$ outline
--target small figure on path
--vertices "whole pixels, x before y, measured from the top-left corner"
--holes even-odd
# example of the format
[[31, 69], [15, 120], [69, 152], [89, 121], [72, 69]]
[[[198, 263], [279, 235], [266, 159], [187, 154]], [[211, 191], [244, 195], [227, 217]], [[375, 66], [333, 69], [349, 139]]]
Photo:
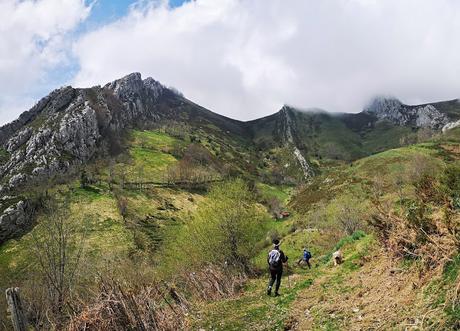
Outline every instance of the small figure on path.
[[269, 267], [270, 277], [269, 284], [267, 290], [267, 295], [271, 295], [273, 285], [275, 282], [275, 296], [279, 296], [279, 290], [281, 282], [281, 279], [283, 271], [283, 263], [287, 262], [288, 258], [280, 249], [280, 241], [277, 239], [273, 241], [273, 249], [269, 252], [267, 260]]
[[304, 248], [303, 252], [303, 256], [302, 257], [298, 262], [297, 264], [300, 265], [302, 263], [308, 264], [307, 265], [310, 270], [311, 269], [311, 265], [309, 261], [310, 261], [311, 257], [312, 257], [311, 252], [308, 251], [307, 248]]
[[343, 261], [343, 255], [341, 251], [339, 250], [338, 250], [334, 252], [332, 256], [333, 260], [334, 266], [336, 266], [342, 263]]

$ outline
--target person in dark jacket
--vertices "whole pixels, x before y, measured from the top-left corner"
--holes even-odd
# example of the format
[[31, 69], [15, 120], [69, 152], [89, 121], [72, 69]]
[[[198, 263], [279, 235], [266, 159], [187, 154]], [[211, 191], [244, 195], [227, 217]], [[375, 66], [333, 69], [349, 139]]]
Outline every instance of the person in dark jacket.
[[280, 250], [280, 241], [276, 239], [273, 242], [273, 249], [269, 252], [267, 260], [269, 266], [270, 278], [267, 290], [267, 295], [271, 295], [273, 285], [275, 282], [275, 296], [279, 296], [279, 290], [281, 282], [281, 279], [283, 271], [283, 263], [287, 263], [288, 257], [284, 253], [284, 252]]
[[310, 270], [311, 268], [310, 259], [312, 258], [311, 253], [306, 249], [308, 248], [304, 248], [303, 252], [303, 256], [302, 257], [297, 263], [299, 266], [302, 262], [303, 263], [307, 265]]

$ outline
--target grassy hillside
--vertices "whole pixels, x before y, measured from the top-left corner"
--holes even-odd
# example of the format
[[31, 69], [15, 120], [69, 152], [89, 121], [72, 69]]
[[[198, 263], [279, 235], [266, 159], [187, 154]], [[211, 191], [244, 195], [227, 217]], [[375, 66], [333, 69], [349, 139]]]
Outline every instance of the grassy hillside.
[[[82, 171], [81, 179], [53, 186], [46, 195], [66, 201], [70, 223], [84, 239], [82, 270], [86, 270], [73, 287], [80, 300], [73, 316], [90, 316], [90, 311], [111, 301], [93, 295], [113, 287], [111, 295], [122, 287], [121, 302], [128, 293], [139, 309], [155, 304], [166, 321], [180, 321], [180, 328], [223, 330], [339, 329], [377, 326], [387, 329], [412, 326], [443, 329], [455, 328], [459, 314], [455, 289], [459, 281], [458, 255], [454, 232], [459, 221], [456, 168], [460, 161], [460, 130], [453, 130], [440, 138], [421, 144], [385, 151], [345, 164], [320, 160], [321, 173], [303, 186], [294, 188], [276, 178], [296, 175], [288, 172], [293, 161], [280, 147], [258, 150], [229, 138], [220, 129], [212, 128], [181, 132], [160, 128], [152, 131], [132, 131], [126, 141], [125, 152], [110, 160], [97, 160]], [[195, 235], [205, 236], [202, 244], [211, 247], [213, 237], [199, 232], [215, 222], [211, 212], [220, 202], [222, 206], [215, 213], [224, 220], [241, 218], [247, 211], [260, 221], [258, 231], [238, 235], [251, 240], [250, 253], [241, 273], [229, 268], [228, 257], [238, 261], [239, 256], [222, 256], [213, 251], [212, 265], [205, 258], [207, 254], [193, 253], [194, 262], [186, 265], [189, 250], [173, 241], [192, 240]], [[21, 286], [27, 300], [35, 296], [39, 265], [33, 252], [37, 237], [46, 237], [46, 215], [41, 213], [33, 230], [17, 240], [11, 240], [0, 247], [0, 287]], [[330, 129], [316, 128], [312, 136], [320, 147], [337, 138], [326, 134], [332, 127], [342, 132], [343, 150], [356, 156], [363, 151], [389, 147], [406, 130], [394, 135], [393, 128], [380, 127], [389, 138], [381, 143], [368, 131], [367, 146], [360, 145], [346, 125], [334, 118], [320, 121]], [[223, 202], [208, 192], [208, 186], [170, 186], [171, 176], [189, 174], [190, 170], [201, 175], [203, 171], [217, 179], [216, 190], [229, 178], [242, 177], [248, 184], [247, 200], [241, 201], [231, 195]], [[282, 248], [289, 257], [289, 278], [284, 276], [281, 298], [266, 297], [266, 255], [274, 238], [282, 238]], [[307, 269], [296, 264], [306, 246], [313, 254], [313, 269]], [[269, 214], [274, 200], [291, 215], [278, 221]], [[334, 268], [330, 260], [332, 251], [343, 250], [345, 262]], [[236, 236], [231, 221], [222, 228], [216, 222], [216, 228]], [[421, 239], [413, 224], [428, 232]], [[127, 185], [131, 182], [156, 184], [141, 187]], [[0, 321], [5, 328], [9, 325], [5, 316]], [[153, 297], [160, 301], [145, 302]], [[315, 125], [308, 116], [303, 119]]]
[[[425, 329], [452, 329], [458, 327], [459, 310], [456, 306], [456, 289], [459, 281], [458, 250], [449, 251], [449, 258], [439, 251], [429, 266], [424, 258], [408, 256], [401, 258], [396, 251], [382, 243], [381, 231], [369, 225], [374, 213], [373, 196], [377, 189], [383, 200], [398, 211], [404, 208], [399, 198], [410, 199], [419, 193], [412, 183], [420, 172], [426, 171], [439, 178], [446, 167], [459, 165], [460, 156], [458, 148], [459, 131], [432, 142], [383, 152], [357, 161], [351, 165], [334, 167], [316, 178], [291, 200], [291, 205], [297, 212], [291, 220], [275, 223], [274, 228], [282, 238], [282, 248], [289, 257], [289, 277], [283, 277], [282, 296], [278, 298], [268, 297], [265, 292], [268, 277], [264, 273], [268, 244], [253, 261], [262, 272], [261, 276], [248, 282], [241, 294], [236, 297], [200, 306], [192, 319], [192, 324], [197, 328], [220, 330], [284, 330], [288, 329], [305, 330], [321, 330], [364, 329], [378, 327], [384, 329], [403, 329], [410, 327]], [[340, 240], [344, 208], [356, 218], [362, 218], [359, 226], [369, 233], [357, 232]], [[294, 261], [300, 258], [303, 247], [308, 247], [313, 253], [313, 269], [299, 268]], [[331, 252], [341, 248], [346, 261], [336, 268], [330, 262]], [[426, 217], [436, 218], [445, 208], [433, 201]], [[460, 222], [459, 213], [454, 209], [452, 222]]]
[[251, 130], [254, 142], [261, 148], [272, 148], [282, 143], [286, 128], [285, 119], [286, 113], [290, 118], [290, 126], [296, 145], [300, 148], [312, 159], [322, 159], [351, 161], [379, 152], [402, 145], [402, 140], [417, 141], [417, 130], [407, 127], [397, 126], [387, 121], [377, 121], [375, 117], [366, 113], [354, 114], [332, 114], [322, 111], [316, 110], [302, 111], [287, 107], [286, 110], [258, 120], [248, 122], [248, 126]]
[[[103, 268], [124, 269], [127, 263], [146, 264], [145, 270], [149, 272], [158, 262], [161, 249], [168, 233], [173, 233], [189, 220], [198, 205], [207, 199], [207, 190], [203, 188], [168, 186], [169, 173], [187, 159], [186, 169], [207, 169], [207, 173], [215, 174], [215, 178], [242, 175], [248, 179], [257, 178], [257, 173], [252, 173], [248, 166], [254, 162], [254, 153], [243, 145], [236, 144], [232, 139], [226, 139], [221, 132], [213, 134], [213, 130], [184, 131], [180, 134], [161, 129], [150, 131], [131, 131], [126, 142], [125, 152], [110, 160], [98, 160], [82, 169], [80, 179], [64, 184], [58, 184], [46, 190], [46, 197], [67, 201], [65, 209], [69, 210], [69, 221], [83, 237], [83, 265], [86, 273], [77, 286], [79, 292], [96, 291], [94, 281]], [[28, 233], [22, 237], [8, 242], [0, 247], [0, 288], [3, 292], [7, 287], [16, 286], [23, 288], [27, 297], [34, 288], [34, 280], [32, 276], [40, 267], [33, 252], [37, 237], [42, 237], [47, 230], [44, 226], [46, 216], [42, 212], [38, 217], [36, 226]], [[287, 203], [289, 186], [278, 187], [256, 180], [260, 202], [264, 202], [273, 197], [279, 198], [283, 203]], [[139, 187], [127, 185], [131, 182], [152, 182], [159, 183], [152, 186]], [[7, 327], [9, 322], [5, 315], [0, 320], [0, 325]], [[0, 310], [5, 311], [5, 301], [0, 299]]]

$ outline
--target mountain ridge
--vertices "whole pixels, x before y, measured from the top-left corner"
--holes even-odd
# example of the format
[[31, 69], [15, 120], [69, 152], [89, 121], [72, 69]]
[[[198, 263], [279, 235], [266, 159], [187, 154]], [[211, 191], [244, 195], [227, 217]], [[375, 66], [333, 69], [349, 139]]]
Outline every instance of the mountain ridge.
[[[441, 107], [447, 104], [451, 105], [455, 104], [456, 108], [460, 108], [460, 98], [417, 104], [404, 104], [397, 97], [381, 96], [376, 96], [359, 112], [354, 113], [350, 112], [333, 112], [320, 108], [313, 107], [307, 108], [301, 108], [285, 104], [277, 111], [271, 114], [250, 120], [239, 120], [214, 112], [195, 103], [186, 98], [183, 98], [194, 104], [218, 116], [235, 122], [241, 124], [248, 124], [259, 121], [277, 114], [281, 112], [286, 108], [294, 109], [300, 112], [307, 113], [325, 113], [338, 116], [345, 115], [355, 115], [365, 112], [372, 113], [376, 112], [375, 108], [377, 104], [388, 104], [392, 103], [407, 109], [418, 109], [427, 106]], [[81, 90], [87, 90], [88, 88], [73, 87], [69, 85], [55, 89], [46, 96], [40, 99], [34, 106], [20, 114], [17, 119], [0, 126], [0, 145], [4, 143], [5, 137], [7, 133], [15, 130], [20, 125], [27, 124], [37, 113], [37, 109], [42, 109], [45, 104], [62, 92], [71, 89], [76, 91]], [[183, 97], [181, 93], [165, 86], [151, 77], [148, 77], [142, 80], [140, 72], [133, 72], [123, 77], [107, 83], [102, 87], [112, 89], [116, 94], [120, 90], [126, 90], [118, 85], [121, 83], [139, 87], [141, 81], [152, 90], [157, 98], [165, 91], [176, 94]], [[457, 119], [460, 118], [460, 111], [449, 112]], [[101, 88], [100, 84], [91, 88]], [[120, 92], [120, 97], [125, 92]], [[133, 89], [129, 89], [129, 92], [133, 92]]]
[[[286, 105], [274, 114], [250, 121], [242, 121], [222, 116], [196, 104], [150, 77], [143, 80], [140, 73], [132, 73], [101, 86], [89, 88], [75, 88], [67, 86], [55, 90], [40, 100], [29, 110], [21, 114], [15, 121], [0, 127], [0, 144], [10, 157], [6, 164], [0, 164], [0, 173], [4, 178], [9, 177], [7, 186], [13, 188], [25, 181], [25, 176], [21, 172], [23, 168], [32, 168], [30, 175], [36, 176], [51, 175], [57, 172], [64, 172], [74, 163], [80, 164], [89, 160], [102, 145], [111, 145], [119, 139], [122, 131], [129, 127], [142, 127], [163, 121], [179, 121], [193, 126], [214, 125], [221, 130], [250, 144], [255, 143], [260, 149], [265, 145], [294, 145], [302, 157], [324, 154], [318, 146], [323, 143], [314, 139], [326, 131], [333, 131], [338, 129], [328, 128], [325, 122], [330, 121], [332, 126], [345, 126], [353, 135], [359, 150], [361, 144], [359, 140], [380, 121], [387, 121], [396, 126], [417, 128], [428, 128], [436, 131], [449, 129], [460, 125], [460, 103], [456, 100], [419, 105], [406, 105], [394, 98], [377, 98], [359, 113], [331, 113], [317, 109], [302, 110]], [[58, 160], [64, 152], [68, 154], [66, 160]], [[357, 156], [349, 155], [336, 158], [352, 159]], [[332, 147], [338, 143], [333, 139], [327, 142]], [[366, 155], [362, 151], [359, 156]]]
[[[132, 73], [104, 85], [87, 88], [75, 88], [67, 86], [55, 90], [40, 100], [29, 110], [21, 114], [15, 121], [0, 127], [0, 197], [15, 197], [28, 185], [38, 185], [57, 176], [64, 176], [97, 158], [107, 158], [122, 152], [126, 133], [131, 129], [148, 129], [159, 125], [178, 126], [183, 130], [208, 132], [212, 137], [229, 142], [240, 151], [241, 162], [252, 163], [275, 158], [277, 171], [286, 174], [298, 181], [307, 180], [317, 172], [318, 163], [323, 160], [352, 161], [365, 156], [399, 146], [402, 140], [410, 142], [421, 128], [440, 132], [460, 125], [460, 104], [454, 100], [416, 106], [408, 106], [395, 99], [377, 99], [360, 113], [330, 113], [316, 109], [304, 111], [285, 105], [277, 113], [250, 121], [241, 121], [220, 115], [196, 104], [150, 77], [143, 79], [140, 73]], [[8, 238], [26, 223], [34, 209], [24, 201], [10, 198], [1, 201], [0, 230], [0, 240]], [[254, 166], [255, 172], [250, 176], [259, 176], [260, 171]]]

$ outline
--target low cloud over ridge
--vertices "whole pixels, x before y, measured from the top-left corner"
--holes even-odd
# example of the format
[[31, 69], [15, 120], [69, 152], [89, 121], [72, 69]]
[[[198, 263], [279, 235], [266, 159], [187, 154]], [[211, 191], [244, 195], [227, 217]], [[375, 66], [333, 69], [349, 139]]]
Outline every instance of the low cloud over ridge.
[[460, 75], [460, 2], [445, 0], [436, 1], [400, 0], [371, 1], [357, 0], [317, 1], [295, 0], [290, 1], [198, 0], [173, 10], [164, 5], [137, 7], [127, 17], [84, 36], [74, 47], [82, 69], [74, 81], [79, 85], [89, 85], [108, 81], [132, 71], [139, 71], [176, 87], [193, 100], [221, 114], [241, 119], [252, 119], [275, 111], [284, 103], [305, 107], [319, 107], [332, 111], [353, 112], [360, 111], [366, 102], [376, 94], [395, 95], [410, 104], [459, 97]]

